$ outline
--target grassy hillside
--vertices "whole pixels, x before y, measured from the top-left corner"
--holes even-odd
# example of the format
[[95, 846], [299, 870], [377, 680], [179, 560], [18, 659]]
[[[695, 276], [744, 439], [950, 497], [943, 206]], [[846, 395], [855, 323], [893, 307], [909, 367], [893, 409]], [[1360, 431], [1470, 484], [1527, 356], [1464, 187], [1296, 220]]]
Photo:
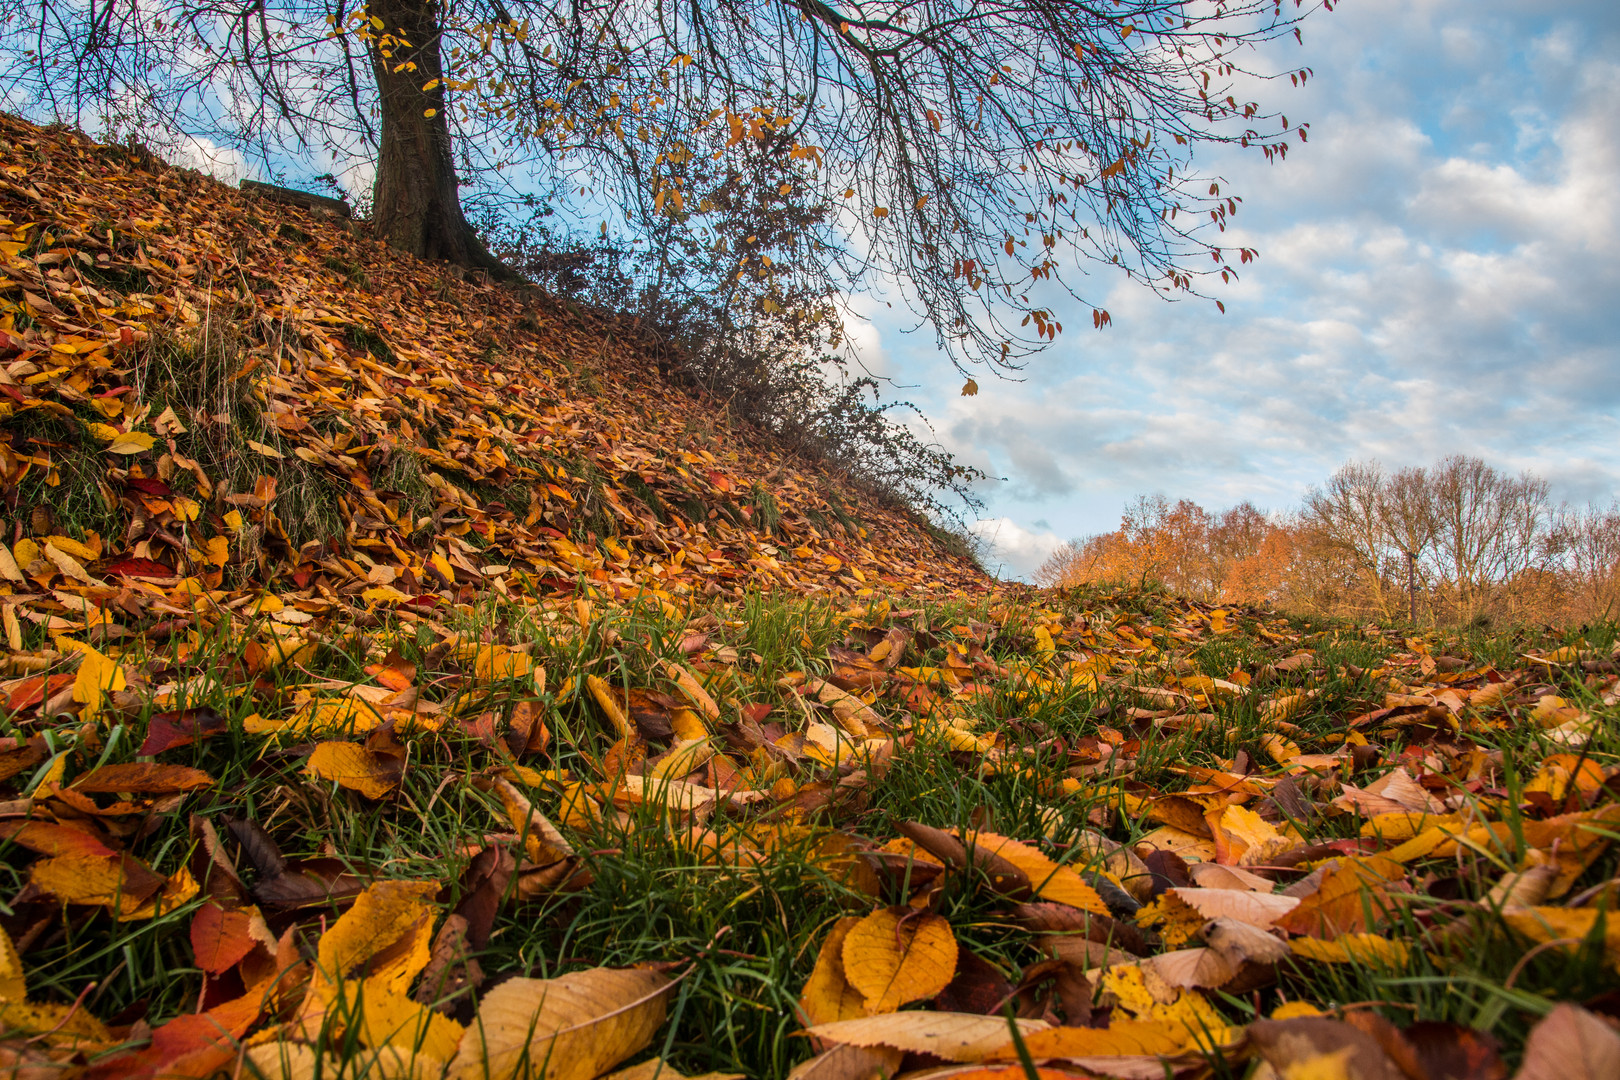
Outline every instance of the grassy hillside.
[[1457, 640], [1189, 602], [1157, 591], [1038, 591], [992, 584], [904, 515], [841, 487], [667, 382], [624, 325], [446, 275], [321, 220], [56, 132], [4, 121], [1, 456], [6, 498], [0, 594], [6, 645], [0, 703], [0, 1076], [357, 1077], [941, 1076], [1417, 1080], [1603, 1076], [1620, 1054], [1620, 943], [1609, 918], [1620, 891], [1620, 740], [1614, 630]]

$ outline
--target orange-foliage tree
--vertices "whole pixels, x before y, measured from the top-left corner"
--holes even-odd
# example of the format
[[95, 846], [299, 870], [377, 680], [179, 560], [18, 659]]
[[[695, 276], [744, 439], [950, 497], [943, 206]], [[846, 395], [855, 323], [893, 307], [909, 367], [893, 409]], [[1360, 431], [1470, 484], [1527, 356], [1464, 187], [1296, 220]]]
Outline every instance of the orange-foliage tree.
[[1211, 602], [1258, 602], [1303, 612], [1457, 625], [1491, 622], [1586, 622], [1620, 616], [1620, 506], [1575, 508], [1552, 505], [1546, 481], [1528, 474], [1510, 475], [1476, 458], [1452, 456], [1429, 467], [1388, 472], [1373, 462], [1347, 464], [1292, 511], [1266, 516], [1248, 502], [1215, 514], [1186, 499], [1172, 503], [1162, 495], [1139, 497], [1127, 506], [1117, 530], [1064, 544], [1037, 573], [1039, 583], [1061, 586], [1106, 582], [1156, 583], [1190, 597]]

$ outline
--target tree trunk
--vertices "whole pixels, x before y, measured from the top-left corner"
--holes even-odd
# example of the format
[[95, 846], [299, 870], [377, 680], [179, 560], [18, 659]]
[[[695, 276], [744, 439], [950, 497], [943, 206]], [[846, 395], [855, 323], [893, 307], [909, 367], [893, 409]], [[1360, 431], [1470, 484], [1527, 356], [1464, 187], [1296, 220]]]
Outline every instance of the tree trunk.
[[490, 254], [461, 211], [446, 107], [437, 6], [429, 0], [372, 0], [365, 10], [384, 24], [381, 30], [374, 29], [370, 52], [380, 97], [381, 140], [374, 192], [373, 223], [374, 233], [394, 247], [425, 259], [444, 260], [463, 267], [484, 269], [503, 279], [513, 273]]

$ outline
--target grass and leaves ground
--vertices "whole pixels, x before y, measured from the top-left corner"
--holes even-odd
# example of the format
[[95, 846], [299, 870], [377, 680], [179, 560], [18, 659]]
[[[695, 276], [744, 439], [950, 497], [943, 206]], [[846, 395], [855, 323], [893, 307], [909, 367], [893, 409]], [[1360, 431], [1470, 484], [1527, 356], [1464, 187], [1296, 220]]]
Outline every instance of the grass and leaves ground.
[[[1345, 1050], [1472, 1069], [1424, 1075], [1500, 1076], [1560, 1001], [1613, 1015], [1620, 945], [1607, 920], [1617, 892], [1615, 773], [1620, 772], [1610, 631], [1567, 641], [1458, 643], [1184, 603], [1159, 593], [1021, 593], [959, 603], [751, 596], [731, 606], [488, 601], [293, 643], [270, 616], [192, 606], [192, 626], [7, 683], [4, 927], [18, 954], [7, 1053], [115, 1075], [166, 1075], [174, 1060], [233, 1068], [238, 1057], [267, 1075], [394, 1075], [401, 1047], [419, 1075], [481, 1075], [492, 1059], [455, 1050], [512, 1036], [484, 1012], [539, 982], [629, 970], [641, 981], [570, 1021], [617, 1050], [599, 1059], [553, 1038], [547, 1075], [564, 1075], [561, 1054], [603, 1069], [653, 1054], [682, 1072], [782, 1076], [819, 1049], [829, 1076], [965, 1063], [1026, 1076], [1003, 1013], [1021, 1017], [1021, 1041], [1043, 1075], [1153, 1075], [1288, 1068]], [[1308, 1026], [1279, 1043], [1273, 1024]]]
[[995, 585], [914, 518], [795, 459], [703, 397], [669, 385], [623, 320], [453, 277], [365, 240], [344, 223], [252, 200], [196, 175], [0, 116], [0, 633], [0, 1074], [19, 1077], [648, 1077], [709, 1072], [748, 1076], [1281, 1077], [1285, 1080], [1572, 1080], [1620, 1075], [1616, 770], [1614, 629], [1453, 641], [1190, 603], [1153, 591], [1051, 593]]

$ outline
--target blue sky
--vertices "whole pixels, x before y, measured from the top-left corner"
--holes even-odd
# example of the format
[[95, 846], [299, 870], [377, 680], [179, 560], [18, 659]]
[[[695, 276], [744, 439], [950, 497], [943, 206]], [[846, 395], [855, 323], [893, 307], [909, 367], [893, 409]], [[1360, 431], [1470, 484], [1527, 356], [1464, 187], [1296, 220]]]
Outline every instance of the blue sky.
[[960, 379], [921, 334], [869, 298], [860, 305], [875, 318], [856, 334], [868, 365], [895, 378], [928, 415], [943, 444], [1006, 480], [983, 488], [988, 507], [976, 528], [1005, 576], [1027, 575], [1060, 541], [1116, 527], [1123, 503], [1137, 494], [1158, 491], [1218, 509], [1248, 498], [1264, 509], [1284, 510], [1346, 460], [1373, 458], [1398, 467], [1461, 452], [1545, 476], [1559, 499], [1608, 502], [1620, 488], [1620, 5], [1616, 0], [1344, 0], [1306, 26], [1305, 42], [1272, 45], [1274, 67], [1311, 66], [1316, 76], [1302, 89], [1273, 89], [1274, 105], [1311, 123], [1311, 141], [1274, 166], [1248, 154], [1211, 154], [1200, 162], [1246, 200], [1224, 242], [1257, 247], [1262, 255], [1239, 284], [1221, 289], [1226, 315], [1207, 302], [1169, 304], [1129, 283], [1098, 277], [1087, 283], [1113, 316], [1113, 327], [1097, 334], [1086, 310], [1058, 311], [1067, 332], [1014, 383], [981, 377], [978, 397], [959, 397]]

